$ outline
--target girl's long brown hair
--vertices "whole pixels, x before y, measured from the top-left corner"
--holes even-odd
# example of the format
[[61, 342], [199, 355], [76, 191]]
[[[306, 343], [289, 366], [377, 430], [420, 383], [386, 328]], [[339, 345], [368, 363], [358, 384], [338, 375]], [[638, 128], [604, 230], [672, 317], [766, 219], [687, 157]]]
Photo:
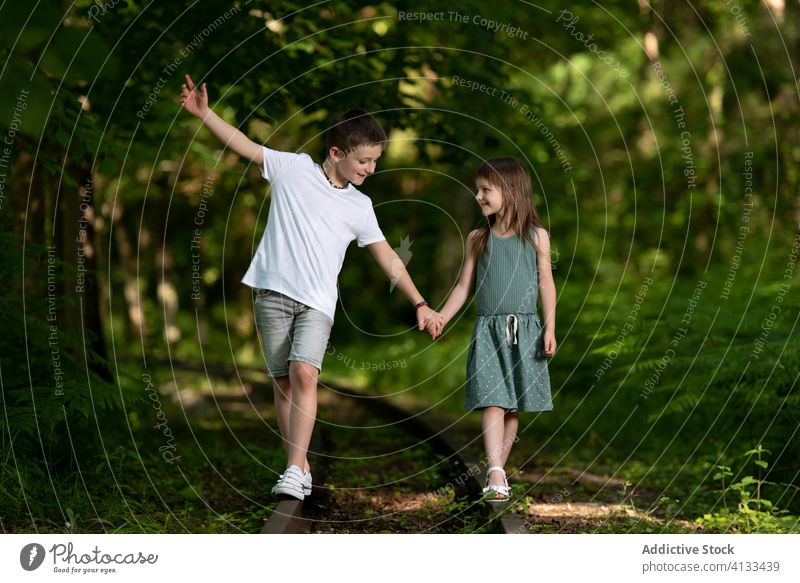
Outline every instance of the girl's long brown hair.
[[[500, 190], [502, 194], [505, 212], [510, 214], [510, 224], [514, 232], [525, 242], [535, 246], [531, 231], [535, 228], [542, 226], [533, 200], [530, 175], [526, 167], [517, 158], [507, 157], [488, 160], [480, 165], [476, 173], [476, 180], [482, 178]], [[496, 221], [496, 215], [491, 215], [488, 219], [488, 225], [479, 228], [477, 234], [472, 241], [472, 249], [475, 257], [479, 257], [486, 251], [490, 234], [490, 230]]]

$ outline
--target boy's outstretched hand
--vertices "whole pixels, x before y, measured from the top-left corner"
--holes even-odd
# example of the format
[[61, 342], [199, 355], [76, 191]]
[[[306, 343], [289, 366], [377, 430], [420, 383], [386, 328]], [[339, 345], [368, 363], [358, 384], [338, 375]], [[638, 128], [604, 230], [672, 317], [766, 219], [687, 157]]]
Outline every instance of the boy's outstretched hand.
[[204, 82], [198, 89], [188, 74], [184, 76], [187, 82], [182, 85], [181, 98], [180, 102], [183, 108], [193, 115], [202, 119], [206, 116], [209, 110], [208, 103], [208, 98], [206, 85]]

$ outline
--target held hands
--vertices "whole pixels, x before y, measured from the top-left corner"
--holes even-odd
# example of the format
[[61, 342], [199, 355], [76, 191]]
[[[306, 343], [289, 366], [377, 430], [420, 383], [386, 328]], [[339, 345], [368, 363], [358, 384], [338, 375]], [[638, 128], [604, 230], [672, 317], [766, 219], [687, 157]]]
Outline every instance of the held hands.
[[556, 348], [556, 341], [554, 332], [546, 330], [544, 334], [544, 355], [547, 357], [551, 357], [554, 355]]
[[180, 102], [183, 108], [193, 115], [201, 119], [205, 118], [209, 111], [207, 90], [205, 82], [198, 89], [188, 74], [185, 76], [186, 82], [182, 85], [181, 98]]
[[417, 311], [418, 328], [420, 331], [424, 330], [429, 333], [434, 341], [440, 334], [445, 324], [443, 316], [427, 306], [421, 306]]

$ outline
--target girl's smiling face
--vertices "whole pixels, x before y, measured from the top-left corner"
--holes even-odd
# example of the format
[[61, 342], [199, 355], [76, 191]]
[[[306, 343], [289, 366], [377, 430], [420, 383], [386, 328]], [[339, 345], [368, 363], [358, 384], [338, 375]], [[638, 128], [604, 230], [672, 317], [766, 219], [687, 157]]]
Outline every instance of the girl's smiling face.
[[476, 183], [477, 190], [476, 199], [480, 206], [483, 214], [488, 217], [501, 211], [504, 206], [503, 195], [501, 191], [497, 186], [492, 184], [484, 178], [477, 178]]

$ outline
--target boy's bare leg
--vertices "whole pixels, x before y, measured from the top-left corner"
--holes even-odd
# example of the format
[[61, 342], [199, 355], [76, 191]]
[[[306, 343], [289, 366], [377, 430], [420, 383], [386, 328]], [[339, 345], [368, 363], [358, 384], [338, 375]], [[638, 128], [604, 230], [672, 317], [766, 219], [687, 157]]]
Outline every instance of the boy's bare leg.
[[518, 414], [513, 412], [506, 412], [504, 418], [504, 433], [502, 453], [502, 465], [505, 466], [516, 437], [518, 426]]
[[317, 402], [317, 385], [319, 372], [315, 366], [302, 362], [290, 361], [289, 377], [291, 386], [291, 405], [289, 414], [288, 435], [288, 466], [295, 465], [301, 468], [308, 467], [306, 459], [308, 449], [316, 418]]
[[[282, 443], [288, 459], [290, 453], [290, 448], [288, 438], [289, 434], [290, 416], [292, 397], [291, 385], [289, 375], [283, 377], [273, 378], [273, 388], [277, 422], [282, 439]], [[304, 472], [308, 472], [310, 468], [306, 458], [302, 467]]]
[[282, 444], [287, 455], [289, 455], [289, 448], [287, 440], [289, 421], [289, 415], [291, 404], [291, 388], [288, 376], [273, 378], [273, 388], [276, 417], [278, 426], [282, 440]]

